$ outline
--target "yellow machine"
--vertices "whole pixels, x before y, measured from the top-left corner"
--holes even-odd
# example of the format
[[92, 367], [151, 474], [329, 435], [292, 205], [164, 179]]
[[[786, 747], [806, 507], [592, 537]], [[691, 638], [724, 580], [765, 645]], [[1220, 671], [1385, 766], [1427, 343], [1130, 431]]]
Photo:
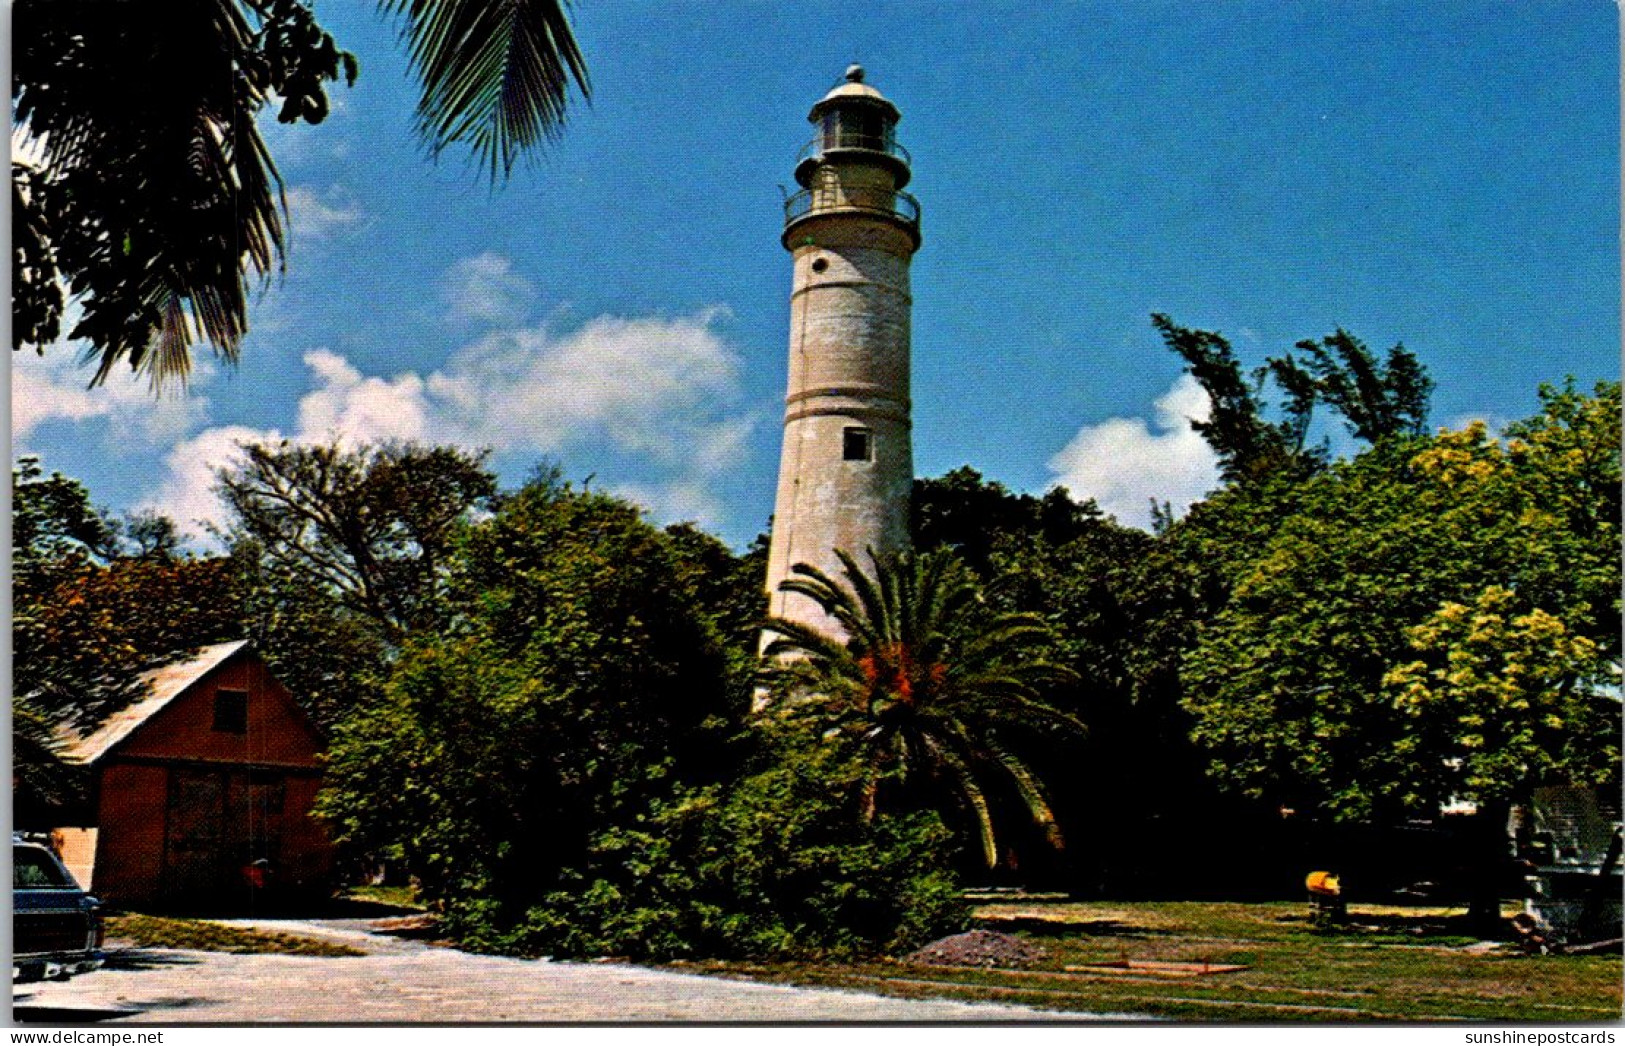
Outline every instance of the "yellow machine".
[[1328, 928], [1343, 922], [1347, 916], [1347, 906], [1342, 894], [1339, 878], [1335, 873], [1326, 871], [1313, 871], [1306, 877], [1305, 885], [1309, 895], [1311, 923], [1318, 928]]

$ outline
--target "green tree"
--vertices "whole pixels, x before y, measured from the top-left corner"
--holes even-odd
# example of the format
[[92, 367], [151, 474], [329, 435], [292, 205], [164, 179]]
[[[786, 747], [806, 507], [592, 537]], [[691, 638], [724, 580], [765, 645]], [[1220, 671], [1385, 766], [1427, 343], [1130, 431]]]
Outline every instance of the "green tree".
[[421, 881], [424, 895], [443, 908], [459, 933], [502, 934], [521, 922], [566, 880], [592, 867], [596, 834], [632, 824], [680, 781], [701, 786], [730, 774], [722, 746], [736, 725], [726, 721], [724, 662], [711, 623], [699, 612], [669, 538], [642, 521], [636, 508], [604, 495], [574, 491], [545, 474], [498, 502], [493, 513], [461, 538], [450, 579], [450, 623], [407, 644], [379, 700], [355, 711], [336, 731], [322, 807], [339, 841], [361, 852], [390, 856]]
[[677, 564], [676, 581], [694, 593], [697, 610], [708, 619], [721, 642], [727, 668], [727, 716], [736, 722], [745, 720], [757, 685], [758, 646], [768, 607], [766, 576], [768, 549], [768, 535], [759, 535], [744, 555], [735, 555], [724, 543], [687, 522], [665, 528]]
[[1283, 421], [1266, 421], [1266, 405], [1262, 398], [1264, 380], [1271, 370], [1267, 365], [1245, 375], [1230, 343], [1220, 333], [1180, 327], [1164, 314], [1153, 314], [1152, 321], [1169, 349], [1184, 359], [1188, 371], [1207, 393], [1211, 406], [1208, 419], [1190, 423], [1218, 455], [1221, 476], [1228, 482], [1250, 482], [1283, 470], [1297, 477], [1311, 473], [1323, 465], [1324, 452], [1305, 445], [1315, 401], [1313, 384], [1298, 380], [1296, 372], [1277, 373], [1285, 379], [1286, 398], [1281, 408]]
[[249, 547], [299, 584], [330, 594], [342, 607], [375, 623], [391, 642], [443, 623], [445, 567], [456, 535], [472, 515], [492, 505], [497, 482], [485, 467], [485, 456], [455, 449], [396, 442], [348, 449], [337, 444], [302, 446], [283, 441], [276, 445], [245, 445], [243, 463], [218, 473], [218, 490], [232, 517], [226, 536], [231, 546]]
[[841, 640], [791, 620], [769, 619], [768, 628], [777, 635], [765, 651], [780, 713], [792, 719], [810, 717], [828, 731], [863, 738], [868, 763], [862, 798], [865, 816], [875, 816], [886, 783], [922, 788], [922, 777], [946, 783], [972, 816], [985, 864], [993, 868], [998, 858], [992, 808], [981, 781], [989, 768], [998, 768], [1053, 846], [1061, 848], [1064, 841], [1043, 789], [1019, 753], [1020, 736], [1057, 730], [1084, 732], [1082, 721], [1046, 702], [1045, 688], [1068, 680], [1072, 673], [1049, 659], [1050, 631], [1031, 615], [984, 613], [980, 591], [969, 572], [951, 552], [943, 550], [883, 563], [872, 555], [873, 575], [866, 574], [847, 553], [839, 551], [845, 581], [838, 582], [810, 565], [798, 564], [780, 588], [810, 598], [837, 622], [848, 638]]
[[1390, 350], [1385, 361], [1379, 361], [1364, 344], [1341, 328], [1320, 341], [1301, 340], [1296, 347], [1308, 356], [1303, 362], [1290, 355], [1268, 360], [1271, 373], [1284, 388], [1304, 390], [1303, 394], [1326, 404], [1343, 417], [1352, 436], [1372, 444], [1396, 435], [1424, 436], [1434, 383], [1416, 357], [1400, 344]]
[[78, 481], [57, 473], [45, 476], [38, 457], [22, 457], [12, 470], [12, 568], [19, 581], [32, 572], [75, 560], [104, 559], [117, 553], [117, 525], [104, 513], [92, 507], [88, 490]]
[[[1354, 437], [1372, 444], [1396, 435], [1424, 435], [1434, 383], [1416, 356], [1397, 344], [1381, 362], [1362, 342], [1341, 328], [1320, 341], [1304, 340], [1297, 343], [1302, 359], [1290, 353], [1269, 359], [1246, 376], [1231, 344], [1219, 333], [1179, 327], [1163, 314], [1151, 318], [1169, 349], [1177, 353], [1211, 400], [1210, 418], [1190, 423], [1218, 454], [1221, 476], [1229, 483], [1253, 483], [1280, 473], [1295, 481], [1317, 473], [1328, 462], [1325, 448], [1305, 445], [1316, 404], [1324, 404], [1341, 416]], [[1267, 421], [1263, 387], [1269, 378], [1281, 390], [1280, 422]]]
[[1406, 634], [1416, 660], [1395, 665], [1383, 678], [1398, 713], [1416, 726], [1395, 744], [1401, 758], [1424, 752], [1414, 765], [1419, 776], [1406, 783], [1411, 803], [1424, 796], [1455, 795], [1503, 806], [1528, 797], [1533, 785], [1552, 779], [1599, 783], [1616, 776], [1619, 759], [1617, 702], [1602, 693], [1611, 681], [1592, 641], [1574, 634], [1559, 618], [1538, 608], [1517, 613], [1517, 596], [1508, 588], [1491, 585], [1470, 605], [1450, 601]]
[[[159, 383], [187, 377], [193, 344], [203, 340], [228, 361], [235, 360], [247, 328], [247, 297], [251, 283], [282, 267], [286, 242], [282, 182], [254, 119], [273, 96], [281, 98], [279, 121], [319, 123], [328, 113], [327, 83], [357, 76], [356, 58], [338, 47], [303, 0], [173, 0], [158, 17], [145, 5], [94, 0], [18, 0], [13, 9], [13, 122], [40, 143], [42, 162], [13, 161], [14, 348], [42, 348], [59, 337], [66, 292], [83, 305], [83, 315], [67, 337], [84, 341], [99, 384], [121, 359]], [[381, 0], [380, 8], [398, 17], [422, 90], [417, 109], [419, 131], [434, 154], [463, 142], [495, 180], [562, 126], [572, 84], [586, 95], [588, 75], [561, 0]]]
[[1093, 531], [1104, 518], [1094, 502], [1075, 503], [1065, 488], [1057, 487], [1040, 497], [1012, 492], [1002, 483], [984, 478], [976, 469], [963, 465], [939, 477], [914, 480], [910, 500], [913, 547], [922, 552], [941, 547], [950, 548], [985, 581], [996, 544], [1037, 543], [1059, 546]]
[[570, 871], [521, 924], [501, 935], [474, 937], [475, 942], [500, 950], [560, 956], [617, 955], [643, 959], [730, 958], [761, 960], [852, 958], [905, 951], [964, 928], [968, 913], [950, 867], [951, 835], [934, 813], [917, 811], [867, 818], [859, 812], [866, 769], [854, 742], [773, 733], [750, 771], [735, 781], [698, 788], [675, 788], [670, 796], [654, 800], [645, 816], [605, 828], [593, 837], [590, 862]]
[[[1618, 508], [1593, 495], [1619, 485], [1619, 389], [1601, 384], [1589, 401], [1572, 390], [1544, 390], [1542, 414], [1510, 428], [1505, 446], [1477, 425], [1430, 439], [1392, 438], [1302, 486], [1291, 514], [1257, 548], [1222, 609], [1203, 626], [1184, 660], [1185, 703], [1217, 779], [1263, 800], [1338, 820], [1386, 822], [1433, 814], [1451, 798], [1477, 802], [1493, 820], [1507, 801], [1543, 779], [1590, 781], [1617, 779], [1618, 693], [1598, 682], [1617, 678], [1620, 582]], [[1505, 760], [1478, 755], [1469, 749], [1493, 736], [1510, 749]], [[1498, 692], [1504, 702], [1492, 717], [1486, 702]]]
[[265, 554], [258, 541], [239, 537], [233, 541], [229, 556], [245, 636], [252, 640], [269, 667], [309, 715], [329, 733], [348, 713], [376, 698], [399, 644], [377, 621], [346, 606], [331, 590], [311, 583], [306, 575]]

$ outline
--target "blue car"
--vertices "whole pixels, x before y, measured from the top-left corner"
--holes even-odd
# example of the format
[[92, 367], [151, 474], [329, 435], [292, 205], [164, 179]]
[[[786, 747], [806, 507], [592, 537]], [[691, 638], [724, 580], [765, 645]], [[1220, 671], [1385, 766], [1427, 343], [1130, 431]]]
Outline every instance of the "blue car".
[[60, 979], [99, 968], [105, 959], [102, 949], [104, 932], [100, 901], [83, 891], [49, 847], [14, 836], [13, 845], [13, 983], [46, 979]]

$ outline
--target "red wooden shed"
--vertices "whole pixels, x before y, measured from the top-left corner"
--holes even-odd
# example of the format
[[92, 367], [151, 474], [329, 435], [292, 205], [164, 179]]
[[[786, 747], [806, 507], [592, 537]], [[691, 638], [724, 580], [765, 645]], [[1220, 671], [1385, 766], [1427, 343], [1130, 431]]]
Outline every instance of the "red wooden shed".
[[332, 860], [328, 840], [310, 812], [320, 781], [321, 734], [246, 641], [217, 644], [146, 674], [147, 695], [66, 744], [66, 759], [92, 768], [91, 825], [56, 833], [66, 864], [91, 891], [115, 906], [252, 906], [276, 896], [321, 888]]

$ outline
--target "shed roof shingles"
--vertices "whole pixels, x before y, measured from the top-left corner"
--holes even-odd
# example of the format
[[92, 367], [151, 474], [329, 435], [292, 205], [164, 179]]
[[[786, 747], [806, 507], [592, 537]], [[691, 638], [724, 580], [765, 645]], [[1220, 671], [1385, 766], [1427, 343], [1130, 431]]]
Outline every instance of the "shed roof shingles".
[[164, 665], [144, 673], [141, 678], [148, 688], [148, 695], [107, 718], [86, 735], [65, 737], [62, 752], [64, 760], [71, 763], [86, 764], [95, 762], [204, 676], [248, 645], [246, 639], [203, 647], [192, 657]]

